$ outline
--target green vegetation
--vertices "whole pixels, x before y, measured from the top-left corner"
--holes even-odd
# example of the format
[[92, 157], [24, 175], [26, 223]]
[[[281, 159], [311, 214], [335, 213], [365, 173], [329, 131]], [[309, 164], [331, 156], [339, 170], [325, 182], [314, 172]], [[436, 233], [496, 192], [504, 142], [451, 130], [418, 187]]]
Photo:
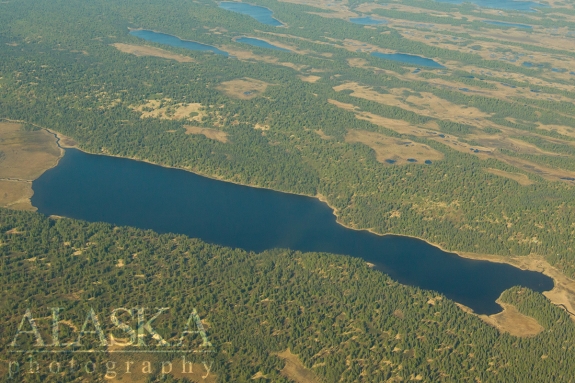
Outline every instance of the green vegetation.
[[[370, 269], [362, 260], [338, 255], [290, 252], [285, 250], [267, 251], [259, 254], [219, 247], [181, 236], [65, 219], [52, 220], [38, 214], [0, 210], [0, 288], [4, 298], [0, 304], [2, 344], [10, 344], [26, 310], [30, 308], [40, 332], [47, 343], [51, 335], [50, 307], [61, 307], [60, 319], [79, 327], [91, 307], [95, 310], [106, 335], [113, 328], [106, 315], [117, 307], [172, 307], [175, 313], [170, 321], [156, 320], [154, 329], [166, 339], [181, 328], [182, 319], [178, 315], [196, 310], [206, 327], [207, 335], [215, 353], [209, 357], [213, 364], [211, 373], [221, 382], [248, 382], [259, 371], [275, 382], [288, 382], [280, 373], [285, 363], [273, 354], [289, 349], [324, 382], [383, 382], [393, 378], [407, 380], [418, 375], [424, 382], [505, 381], [540, 382], [552, 377], [554, 382], [567, 382], [575, 379], [575, 367], [567, 361], [574, 357], [575, 326], [564, 311], [552, 305], [541, 295], [522, 289], [513, 289], [503, 294], [503, 301], [516, 305], [520, 312], [535, 317], [546, 330], [533, 338], [517, 338], [497, 331], [474, 316], [465, 313], [452, 302], [432, 292], [400, 285], [381, 273]], [[38, 354], [32, 359], [40, 364], [39, 374], [18, 374], [17, 381], [43, 381], [56, 379], [47, 369], [55, 354]], [[118, 354], [97, 353], [88, 357], [74, 353], [77, 363], [94, 362], [100, 367]], [[0, 350], [3, 361], [18, 361], [28, 368], [29, 358], [8, 352], [9, 346]], [[72, 373], [67, 370], [57, 379], [62, 382], [85, 380], [87, 375], [83, 370]], [[34, 334], [20, 334], [18, 340], [20, 349], [36, 349]], [[66, 326], [61, 324], [60, 342], [67, 342], [76, 335]], [[157, 370], [146, 377], [152, 382], [172, 381]], [[100, 342], [94, 334], [87, 334], [82, 341], [87, 344]], [[71, 357], [65, 354], [57, 360], [67, 366]], [[106, 370], [99, 367], [98, 373], [101, 378]], [[1, 381], [11, 381], [5, 373]], [[122, 369], [118, 366], [118, 379]]]
[[477, 129], [469, 125], [448, 121], [441, 120], [437, 122], [441, 131], [446, 133], [460, 135], [465, 135], [471, 133]]
[[[241, 183], [310, 195], [322, 194], [337, 211], [342, 223], [359, 228], [417, 236], [452, 250], [509, 255], [540, 254], [569, 275], [575, 275], [574, 242], [569, 223], [575, 221], [575, 196], [569, 183], [550, 182], [533, 173], [527, 174], [538, 182], [528, 187], [481, 170], [492, 167], [514, 173], [526, 172], [494, 158], [482, 161], [470, 151], [462, 153], [436, 139], [429, 139], [356, 118], [356, 113], [367, 112], [427, 129], [434, 124], [472, 146], [482, 146], [481, 138], [465, 139], [466, 135], [481, 133], [472, 120], [444, 114], [427, 115], [426, 107], [410, 101], [426, 92], [458, 106], [475, 108], [486, 114], [491, 126], [484, 133], [499, 133], [502, 127], [516, 129], [518, 134], [547, 147], [563, 157], [539, 156], [510, 152], [512, 156], [575, 171], [571, 147], [534, 136], [546, 136], [567, 142], [574, 139], [567, 133], [537, 128], [541, 124], [575, 126], [573, 103], [490, 96], [501, 81], [528, 92], [529, 82], [500, 78], [506, 72], [524, 74], [547, 81], [546, 72], [410, 40], [391, 27], [364, 28], [344, 20], [332, 19], [306, 13], [317, 8], [264, 0], [257, 3], [271, 8], [287, 28], [268, 27], [246, 16], [219, 9], [213, 1], [107, 2], [98, 0], [85, 7], [83, 2], [26, 0], [1, 5], [0, 20], [0, 116], [51, 128], [75, 139], [84, 150], [152, 161]], [[367, 146], [344, 142], [349, 129], [368, 130], [427, 144], [445, 154], [445, 159], [430, 165], [383, 166]], [[247, 35], [288, 44], [308, 53], [299, 54], [254, 48], [252, 58], [229, 58], [148, 43], [128, 34], [128, 27], [153, 29], [226, 49], [244, 50], [253, 48], [232, 41], [234, 36]], [[378, 59], [365, 52], [344, 49], [344, 38], [391, 49], [484, 68], [485, 74], [470, 73], [461, 69], [427, 70], [406, 79], [411, 71], [392, 61]], [[141, 117], [134, 109], [152, 99], [165, 100], [168, 105], [199, 103], [204, 107], [194, 122]], [[218, 90], [219, 83], [247, 76], [271, 84], [261, 96], [247, 100], [233, 98]], [[194, 58], [194, 63], [182, 63], [154, 57], [139, 57], [118, 51], [112, 44], [117, 42], [158, 47]], [[408, 89], [396, 97], [404, 104], [388, 104], [351, 96], [348, 91], [336, 92], [333, 87], [353, 81], [386, 95], [397, 89]], [[186, 135], [185, 124], [224, 130], [230, 142], [223, 143], [198, 135]], [[440, 78], [461, 86], [476, 85], [484, 93], [467, 93], [454, 87], [434, 85], [428, 81]], [[546, 93], [572, 97], [563, 87], [541, 87]], [[355, 106], [355, 112], [341, 109], [327, 101], [334, 100]], [[475, 12], [475, 7], [436, 4], [440, 7]], [[314, 74], [322, 78], [314, 83], [304, 82], [297, 76]], [[266, 132], [252, 128], [258, 124], [270, 127]], [[363, 65], [349, 65], [351, 59], [362, 60]], [[332, 140], [321, 139], [319, 129]]]
[[[0, 3], [0, 118], [25, 121], [22, 130], [37, 130], [39, 125], [73, 138], [84, 151], [146, 160], [235, 182], [313, 196], [321, 194], [337, 212], [340, 222], [353, 227], [419, 237], [451, 250], [512, 256], [538, 254], [569, 276], [575, 277], [575, 195], [572, 182], [558, 182], [559, 175], [575, 174], [575, 89], [570, 76], [550, 70], [558, 62], [571, 69], [575, 53], [559, 46], [540, 42], [564, 38], [551, 28], [575, 28], [569, 17], [575, 10], [556, 4], [532, 14], [511, 11], [486, 13], [470, 3], [457, 5], [425, 0], [378, 3], [419, 8], [424, 13], [377, 7], [372, 11], [398, 23], [367, 28], [338, 18], [319, 8], [271, 0], [250, 1], [270, 8], [287, 27], [268, 27], [247, 16], [220, 9], [212, 0], [91, 0], [20, 0]], [[70, 321], [79, 326], [90, 306], [100, 314], [116, 307], [174, 307], [178, 313], [198, 309], [214, 348], [212, 373], [222, 382], [250, 382], [258, 372], [272, 382], [288, 382], [281, 371], [285, 364], [276, 354], [289, 348], [323, 382], [379, 382], [420, 380], [428, 382], [574, 382], [575, 326], [566, 313], [538, 294], [518, 287], [505, 292], [500, 299], [539, 321], [545, 331], [529, 339], [503, 334], [434, 293], [400, 285], [383, 274], [369, 269], [362, 260], [326, 254], [304, 254], [279, 249], [257, 254], [210, 245], [186, 237], [65, 219], [52, 220], [38, 214], [0, 210], [1, 343], [9, 344], [26, 309], [30, 307], [49, 340], [49, 307], [60, 307]], [[378, 162], [369, 146], [344, 140], [350, 130], [370, 131], [427, 145], [445, 156], [432, 164], [389, 165]], [[211, 45], [233, 53], [230, 58], [146, 42], [129, 34], [129, 28], [144, 28]], [[372, 51], [395, 51], [428, 57], [446, 66], [442, 69], [421, 68], [371, 56]], [[269, 84], [257, 97], [242, 97], [221, 91], [221, 83], [248, 77]], [[187, 62], [122, 53], [114, 43], [153, 46], [194, 59]], [[501, 28], [473, 19], [487, 19], [533, 25], [533, 30], [500, 42]], [[255, 37], [294, 47], [298, 53], [267, 50], [235, 42], [237, 36]], [[84, 381], [80, 371], [55, 378], [46, 371], [18, 377], [26, 381]], [[186, 131], [186, 125], [225, 131], [226, 143]], [[139, 110], [154, 113], [152, 99], [167, 109], [164, 117], [143, 118]], [[172, 338], [182, 324], [174, 317], [161, 323]], [[78, 356], [78, 360], [104, 362], [112, 353]], [[201, 107], [177, 119], [180, 105], [199, 103]], [[150, 374], [148, 381], [169, 382], [179, 378]], [[523, 185], [497, 170], [530, 178]], [[0, 350], [3, 362], [15, 357], [3, 345]], [[549, 177], [535, 166], [539, 164], [559, 173]], [[71, 338], [70, 328], [62, 326], [62, 340]], [[5, 364], [0, 365], [0, 379], [8, 381]], [[351, 11], [366, 1], [354, 0], [348, 3]], [[31, 346], [35, 339], [23, 336], [22, 345]], [[478, 152], [477, 147], [495, 148], [491, 153]], [[537, 64], [531, 69], [520, 64], [528, 60]], [[49, 363], [49, 357], [39, 355], [37, 361]], [[533, 145], [548, 153], [535, 155]], [[428, 25], [432, 22], [446, 26], [444, 30]], [[23, 366], [28, 359], [16, 357]]]

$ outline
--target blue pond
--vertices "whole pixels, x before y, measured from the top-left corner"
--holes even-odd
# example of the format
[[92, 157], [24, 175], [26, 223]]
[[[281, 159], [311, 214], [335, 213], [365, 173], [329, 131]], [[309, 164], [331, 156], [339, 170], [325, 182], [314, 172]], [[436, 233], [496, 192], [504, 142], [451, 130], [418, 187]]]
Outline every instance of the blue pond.
[[508, 27], [517, 28], [528, 29], [532, 29], [532, 26], [524, 24], [520, 24], [503, 22], [497, 21], [487, 20], [483, 20], [484, 23], [490, 24], [498, 26]]
[[380, 58], [419, 66], [423, 66], [435, 68], [445, 68], [444, 66], [431, 59], [426, 58], [419, 56], [400, 53], [388, 54], [377, 52], [373, 52], [372, 56]]
[[470, 2], [480, 7], [486, 8], [490, 8], [506, 10], [510, 10], [530, 12], [534, 12], [534, 8], [541, 7], [548, 7], [548, 5], [530, 1], [502, 0], [435, 0], [441, 2], [455, 4], [462, 4], [468, 2]]
[[285, 49], [271, 44], [263, 40], [252, 38], [246, 37], [242, 37], [235, 40], [238, 42], [243, 43], [262, 48], [277, 50], [279, 51], [290, 52], [288, 49]]
[[365, 16], [367, 17], [350, 18], [349, 21], [356, 24], [363, 25], [376, 25], [387, 24], [387, 20], [375, 19], [371, 18], [373, 17]]
[[220, 2], [219, 7], [226, 10], [231, 11], [252, 17], [259, 22], [263, 24], [278, 27], [284, 25], [279, 21], [272, 17], [273, 13], [270, 9], [245, 3], [235, 2]]
[[182, 40], [175, 36], [148, 30], [131, 30], [130, 34], [142, 39], [153, 42], [180, 48], [183, 48], [196, 51], [203, 51], [210, 52], [227, 57], [228, 53], [220, 50], [212, 46], [186, 40]]
[[544, 64], [535, 64], [531, 62], [527, 62], [527, 61], [522, 63], [523, 66], [529, 68], [543, 68], [544, 66]]
[[182, 170], [166, 168], [127, 159], [87, 154], [75, 149], [67, 149], [65, 155], [58, 164], [33, 182], [32, 204], [43, 214], [53, 214], [91, 221], [100, 221], [154, 230], [161, 233], [172, 232], [200, 238], [204, 241], [258, 252], [273, 248], [289, 248], [293, 250], [336, 253], [358, 257], [374, 264], [376, 269], [386, 273], [399, 282], [440, 292], [482, 314], [492, 314], [502, 310], [495, 301], [503, 291], [513, 286], [520, 285], [542, 292], [553, 288], [553, 281], [541, 273], [521, 270], [509, 265], [467, 259], [445, 252], [418, 239], [399, 236], [379, 236], [369, 232], [348, 229], [338, 224], [332, 210], [325, 204], [314, 198], [243, 186], [202, 177]]

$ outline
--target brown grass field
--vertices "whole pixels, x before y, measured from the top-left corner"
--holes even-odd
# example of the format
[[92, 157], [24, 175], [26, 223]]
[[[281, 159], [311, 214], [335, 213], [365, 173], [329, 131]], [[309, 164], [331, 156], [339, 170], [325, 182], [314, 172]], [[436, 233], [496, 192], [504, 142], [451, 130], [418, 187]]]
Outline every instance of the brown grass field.
[[[441, 160], [445, 157], [442, 153], [426, 145], [410, 141], [391, 137], [378, 133], [359, 130], [350, 130], [346, 136], [345, 140], [350, 143], [357, 142], [367, 145], [375, 151], [377, 162], [386, 163], [386, 160], [393, 160], [398, 165], [407, 164], [411, 162], [423, 165], [426, 160], [436, 161]], [[416, 161], [408, 161], [408, 159], [414, 160]]]
[[33, 195], [33, 191], [31, 187], [31, 182], [12, 181], [0, 180], [0, 206], [7, 207], [18, 210], [32, 210], [32, 206], [30, 204], [30, 199]]
[[141, 113], [141, 118], [156, 118], [173, 120], [201, 121], [205, 114], [202, 110], [202, 105], [199, 103], [191, 103], [187, 104], [181, 103], [174, 103], [169, 99], [165, 99], [161, 100], [148, 100], [145, 104], [137, 106], [132, 106], [132, 109]]
[[517, 173], [513, 173], [507, 172], [502, 170], [489, 168], [490, 169], [486, 169], [487, 172], [492, 174], [510, 179], [511, 179], [517, 182], [521, 185], [524, 186], [528, 186], [534, 184], [535, 182], [529, 179], [525, 174]]
[[44, 130], [30, 131], [24, 131], [21, 124], [9, 122], [0, 122], [0, 206], [18, 209], [34, 210], [29, 201], [32, 194], [31, 182], [48, 169], [55, 166], [61, 156], [61, 149], [57, 146], [55, 137], [51, 134]]
[[[494, 158], [523, 170], [540, 176], [548, 180], [565, 182], [561, 178], [575, 178], [575, 172], [545, 166], [523, 159], [503, 154], [498, 149], [502, 148], [512, 150], [518, 153], [535, 154], [543, 154], [556, 156], [557, 154], [544, 151], [529, 143], [516, 139], [508, 138], [513, 135], [537, 135], [497, 125], [473, 118], [468, 121], [464, 118], [457, 121], [454, 114], [452, 117], [454, 121], [464, 123], [481, 128], [489, 126], [495, 126], [503, 132], [493, 136], [479, 131], [474, 134], [469, 134], [466, 138], [476, 141], [479, 145], [472, 145], [462, 141], [457, 136], [440, 132], [439, 127], [433, 122], [421, 126], [411, 124], [402, 120], [391, 119], [367, 112], [362, 112], [357, 106], [333, 100], [327, 100], [332, 104], [342, 109], [354, 112], [356, 118], [368, 121], [376, 125], [393, 130], [401, 134], [405, 134], [433, 140], [459, 152], [471, 154], [483, 159]], [[388, 105], [403, 107], [404, 103], [399, 96], [399, 92], [384, 95], [380, 94], [372, 95], [369, 90], [362, 93], [365, 98], [373, 100], [367, 96], [373, 96], [380, 102], [388, 101]], [[447, 115], [448, 111], [447, 106], [440, 102], [438, 103], [431, 102], [425, 105], [429, 108], [437, 107], [439, 112], [427, 111], [427, 115], [438, 117]], [[337, 90], [349, 89], [349, 83], [335, 88]], [[419, 106], [410, 105], [408, 110], [418, 112]], [[409, 95], [407, 99], [411, 98], [411, 102], [422, 98]]]
[[480, 318], [489, 324], [497, 328], [501, 332], [506, 332], [517, 337], [531, 337], [537, 335], [545, 329], [533, 318], [522, 314], [512, 305], [504, 303], [498, 302], [503, 308], [503, 312], [489, 316], [483, 315], [479, 315]]
[[232, 56], [242, 61], [246, 61], [248, 62], [252, 61], [264, 62], [266, 63], [280, 65], [294, 69], [298, 71], [302, 70], [306, 66], [300, 64], [296, 64], [291, 62], [282, 62], [277, 58], [273, 56], [268, 56], [264, 55], [256, 54], [251, 51], [238, 49], [234, 46], [226, 46], [228, 45], [222, 47], [222, 49], [229, 53]]
[[321, 78], [322, 77], [313, 75], [305, 76], [302, 75], [298, 76], [302, 81], [310, 83], [314, 83], [321, 79]]
[[207, 138], [219, 141], [223, 143], [229, 142], [227, 133], [223, 131], [217, 129], [197, 127], [185, 125], [184, 127], [186, 130], [186, 134], [199, 134], [203, 135]]
[[282, 375], [296, 383], [318, 383], [319, 381], [316, 376], [314, 372], [306, 368], [295, 354], [291, 353], [292, 352], [288, 349], [276, 355], [286, 362], [285, 366], [281, 371]]
[[250, 78], [244, 78], [223, 82], [217, 87], [217, 89], [232, 97], [240, 99], [251, 99], [256, 97], [264, 93], [267, 88], [270, 84], [266, 83], [266, 82]]
[[122, 52], [135, 55], [140, 57], [145, 56], [149, 56], [163, 58], [167, 59], [174, 60], [181, 63], [190, 63], [195, 61], [190, 57], [178, 54], [175, 54], [163, 49], [147, 46], [136, 45], [120, 43], [112, 44], [115, 48]]
[[433, 95], [432, 93], [422, 92], [418, 94], [412, 94], [409, 89], [399, 88], [389, 89], [389, 93], [384, 94], [379, 93], [368, 87], [352, 82], [348, 82], [335, 87], [334, 91], [351, 90], [351, 96], [377, 102], [385, 105], [394, 106], [426, 116], [468, 124], [473, 123], [477, 124], [477, 119], [481, 119], [490, 116], [474, 107], [468, 107], [457, 105]]

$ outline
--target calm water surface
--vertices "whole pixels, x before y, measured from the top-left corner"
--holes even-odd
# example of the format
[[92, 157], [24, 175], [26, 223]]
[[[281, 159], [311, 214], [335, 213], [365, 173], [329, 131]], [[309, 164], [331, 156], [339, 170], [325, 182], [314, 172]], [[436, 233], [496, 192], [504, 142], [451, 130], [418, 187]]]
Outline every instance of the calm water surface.
[[373, 56], [384, 59], [421, 66], [436, 68], [445, 68], [444, 66], [431, 59], [419, 56], [407, 54], [399, 53], [390, 54], [386, 54], [378, 52], [373, 52], [372, 55]]
[[371, 18], [373, 17], [365, 16], [367, 17], [350, 18], [349, 21], [356, 24], [363, 25], [376, 25], [387, 24], [387, 20], [375, 19]]
[[130, 34], [142, 39], [153, 42], [161, 44], [165, 44], [170, 46], [192, 50], [197, 51], [207, 51], [224, 56], [228, 56], [228, 53], [220, 50], [212, 46], [199, 43], [191, 41], [182, 40], [175, 36], [167, 34], [156, 32], [149, 30], [131, 30]]
[[235, 2], [220, 2], [219, 5], [220, 8], [242, 14], [250, 16], [261, 23], [272, 26], [278, 27], [284, 25], [279, 21], [272, 17], [273, 13], [270, 9], [245, 3]]
[[465, 259], [451, 253], [444, 252], [420, 240], [397, 236], [380, 236], [364, 231], [349, 230], [336, 223], [336, 219], [327, 205], [313, 198], [242, 186], [206, 178], [181, 170], [165, 168], [137, 161], [105, 156], [90, 155], [74, 149], [68, 149], [58, 166], [49, 170], [33, 183], [34, 194], [31, 202], [42, 214], [53, 214], [91, 221], [101, 221], [153, 230], [161, 233], [172, 232], [200, 238], [207, 242], [256, 251], [280, 247], [296, 250], [326, 252], [356, 256], [375, 264], [377, 268], [402, 283], [438, 291], [480, 313], [489, 314], [500, 312], [500, 307], [494, 302], [504, 290], [516, 285], [526, 286], [539, 292], [553, 288], [552, 280], [540, 273], [521, 270], [508, 265]]
[[238, 42], [243, 43], [262, 48], [270, 49], [287, 52], [290, 52], [290, 50], [273, 45], [263, 40], [252, 38], [246, 37], [242, 37], [235, 40]]

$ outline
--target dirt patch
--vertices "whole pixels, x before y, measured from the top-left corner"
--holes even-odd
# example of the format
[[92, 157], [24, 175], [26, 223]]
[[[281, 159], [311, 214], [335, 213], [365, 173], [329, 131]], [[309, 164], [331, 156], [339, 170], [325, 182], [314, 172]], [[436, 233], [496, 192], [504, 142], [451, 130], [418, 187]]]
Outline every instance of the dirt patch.
[[270, 84], [266, 83], [266, 82], [250, 78], [242, 78], [244, 79], [239, 79], [223, 82], [217, 87], [217, 89], [232, 97], [243, 99], [251, 99], [256, 97], [264, 93], [267, 88]]
[[215, 129], [190, 126], [183, 126], [186, 130], [186, 134], [200, 134], [205, 136], [206, 138], [216, 140], [225, 143], [229, 142], [227, 133], [223, 131]]
[[489, 168], [484, 170], [488, 172], [488, 173], [514, 180], [523, 186], [528, 186], [534, 184], [535, 182], [529, 179], [527, 175], [519, 173], [512, 173], [497, 169], [496, 169]]
[[506, 332], [517, 337], [531, 337], [537, 335], [545, 329], [533, 318], [525, 315], [519, 312], [513, 305], [504, 303], [497, 301], [503, 308], [503, 312], [489, 316], [485, 315], [479, 315], [479, 317], [487, 323], [497, 328], [501, 332]]
[[302, 81], [310, 83], [314, 83], [321, 79], [321, 78], [322, 77], [313, 75], [305, 76], [302, 75], [298, 76]]
[[134, 110], [141, 113], [141, 118], [155, 118], [171, 120], [201, 121], [205, 113], [202, 109], [202, 105], [199, 103], [175, 103], [169, 99], [164, 99], [160, 100], [147, 100], [146, 104], [130, 107]]
[[359, 130], [350, 130], [345, 138], [346, 142], [357, 142], [367, 145], [375, 151], [377, 162], [400, 165], [410, 163], [423, 164], [427, 161], [434, 161], [443, 160], [444, 154], [426, 145], [407, 140], [394, 138], [378, 133]]
[[291, 380], [297, 383], [318, 383], [319, 381], [316, 376], [314, 372], [306, 368], [295, 354], [291, 353], [290, 348], [276, 355], [285, 361], [285, 367], [281, 370], [281, 374]]
[[175, 54], [163, 49], [147, 46], [136, 45], [120, 43], [116, 43], [112, 44], [115, 48], [125, 53], [132, 54], [139, 57], [146, 56], [158, 57], [177, 61], [181, 63], [187, 62], [189, 63], [195, 61], [190, 57], [178, 54]]

